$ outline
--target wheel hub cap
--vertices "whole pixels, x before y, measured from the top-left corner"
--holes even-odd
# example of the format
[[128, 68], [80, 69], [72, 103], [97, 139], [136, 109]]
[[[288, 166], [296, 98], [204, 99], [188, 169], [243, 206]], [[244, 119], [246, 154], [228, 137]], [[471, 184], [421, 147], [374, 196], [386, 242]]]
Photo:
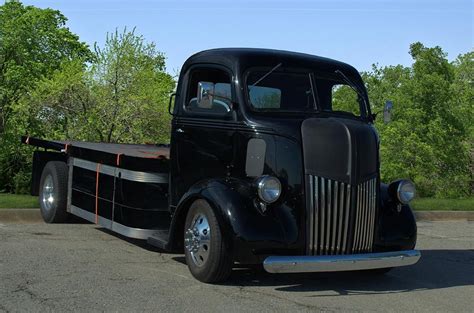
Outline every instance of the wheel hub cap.
[[42, 202], [43, 208], [48, 211], [51, 209], [54, 204], [55, 200], [55, 196], [53, 180], [51, 175], [48, 175], [45, 179], [44, 181], [41, 200]]
[[209, 256], [210, 242], [210, 228], [209, 223], [205, 215], [199, 213], [193, 220], [190, 227], [186, 230], [184, 244], [185, 242], [185, 247], [189, 252], [194, 263], [198, 266], [202, 266], [207, 260]]

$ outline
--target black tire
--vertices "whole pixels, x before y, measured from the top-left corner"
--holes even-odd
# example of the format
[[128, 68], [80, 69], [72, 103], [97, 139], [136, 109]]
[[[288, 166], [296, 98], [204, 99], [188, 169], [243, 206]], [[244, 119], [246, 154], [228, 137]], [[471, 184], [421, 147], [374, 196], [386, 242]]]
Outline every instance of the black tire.
[[[44, 221], [47, 223], [63, 223], [67, 221], [70, 215], [67, 211], [68, 168], [66, 163], [58, 161], [51, 161], [46, 164], [43, 170], [40, 181], [39, 192], [40, 211]], [[53, 189], [50, 189], [51, 185]]]
[[[184, 236], [185, 240], [184, 244], [185, 256], [188, 267], [192, 275], [201, 282], [210, 283], [215, 283], [225, 281], [231, 274], [233, 263], [233, 256], [229, 242], [224, 236], [214, 212], [208, 203], [204, 200], [199, 200], [195, 201], [191, 206], [187, 214], [184, 231]], [[186, 233], [193, 226], [200, 227], [198, 219], [202, 220], [202, 216], [206, 218], [209, 228], [202, 228], [208, 229], [210, 234], [208, 241], [201, 241], [208, 243], [206, 259], [199, 259], [198, 253], [202, 250], [192, 252], [189, 247], [189, 242], [190, 235]], [[203, 231], [197, 233], [204, 234], [208, 233]], [[202, 243], [201, 249], [207, 245]], [[195, 262], [202, 262], [200, 265]]]

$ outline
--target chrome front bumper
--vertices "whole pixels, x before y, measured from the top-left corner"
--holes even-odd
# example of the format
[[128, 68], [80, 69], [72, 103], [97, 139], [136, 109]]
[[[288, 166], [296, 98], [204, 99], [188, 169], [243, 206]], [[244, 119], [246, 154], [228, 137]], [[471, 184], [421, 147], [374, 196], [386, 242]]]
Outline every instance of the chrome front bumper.
[[418, 250], [407, 250], [403, 251], [374, 253], [344, 255], [332, 255], [310, 256], [270, 256], [265, 259], [263, 265], [266, 271], [272, 273], [290, 273], [313, 272], [325, 272], [346, 271], [363, 270], [394, 267], [407, 266], [417, 263], [421, 255]]

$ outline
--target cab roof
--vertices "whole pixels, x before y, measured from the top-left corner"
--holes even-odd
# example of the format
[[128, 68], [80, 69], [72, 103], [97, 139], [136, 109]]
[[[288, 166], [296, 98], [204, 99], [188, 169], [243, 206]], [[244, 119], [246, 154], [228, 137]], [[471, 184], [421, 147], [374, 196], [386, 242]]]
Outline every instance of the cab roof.
[[267, 66], [272, 67], [280, 63], [284, 66], [298, 67], [332, 71], [339, 69], [345, 71], [348, 75], [358, 73], [355, 68], [346, 63], [328, 58], [302, 53], [281, 50], [250, 48], [220, 48], [201, 51], [189, 57], [183, 66], [183, 72], [187, 71], [189, 67], [195, 64], [200, 64], [204, 63], [222, 65], [234, 71], [234, 73], [241, 73], [250, 67]]

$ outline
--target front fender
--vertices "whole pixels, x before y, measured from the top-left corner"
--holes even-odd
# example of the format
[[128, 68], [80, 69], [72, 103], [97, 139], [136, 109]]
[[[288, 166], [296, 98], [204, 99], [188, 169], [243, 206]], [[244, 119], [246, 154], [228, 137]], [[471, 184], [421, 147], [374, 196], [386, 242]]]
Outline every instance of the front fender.
[[401, 205], [401, 209], [399, 213], [396, 206], [399, 205], [397, 200], [390, 197], [387, 184], [381, 184], [381, 207], [379, 213], [377, 225], [377, 235], [375, 239], [375, 244], [376, 250], [383, 251], [410, 250], [415, 247], [417, 238], [417, 227], [414, 213], [409, 205]]
[[263, 214], [255, 205], [256, 194], [252, 183], [244, 180], [228, 178], [230, 179], [213, 179], [200, 182], [192, 186], [179, 202], [171, 222], [170, 239], [175, 249], [182, 249], [183, 236], [185, 219], [190, 205], [197, 199], [205, 199], [213, 209], [219, 222], [224, 237], [228, 239], [235, 253], [236, 260], [243, 263], [249, 263], [260, 262], [264, 255], [287, 249], [291, 243], [295, 243], [298, 233], [297, 225], [289, 215], [289, 210], [282, 204], [269, 205]]

